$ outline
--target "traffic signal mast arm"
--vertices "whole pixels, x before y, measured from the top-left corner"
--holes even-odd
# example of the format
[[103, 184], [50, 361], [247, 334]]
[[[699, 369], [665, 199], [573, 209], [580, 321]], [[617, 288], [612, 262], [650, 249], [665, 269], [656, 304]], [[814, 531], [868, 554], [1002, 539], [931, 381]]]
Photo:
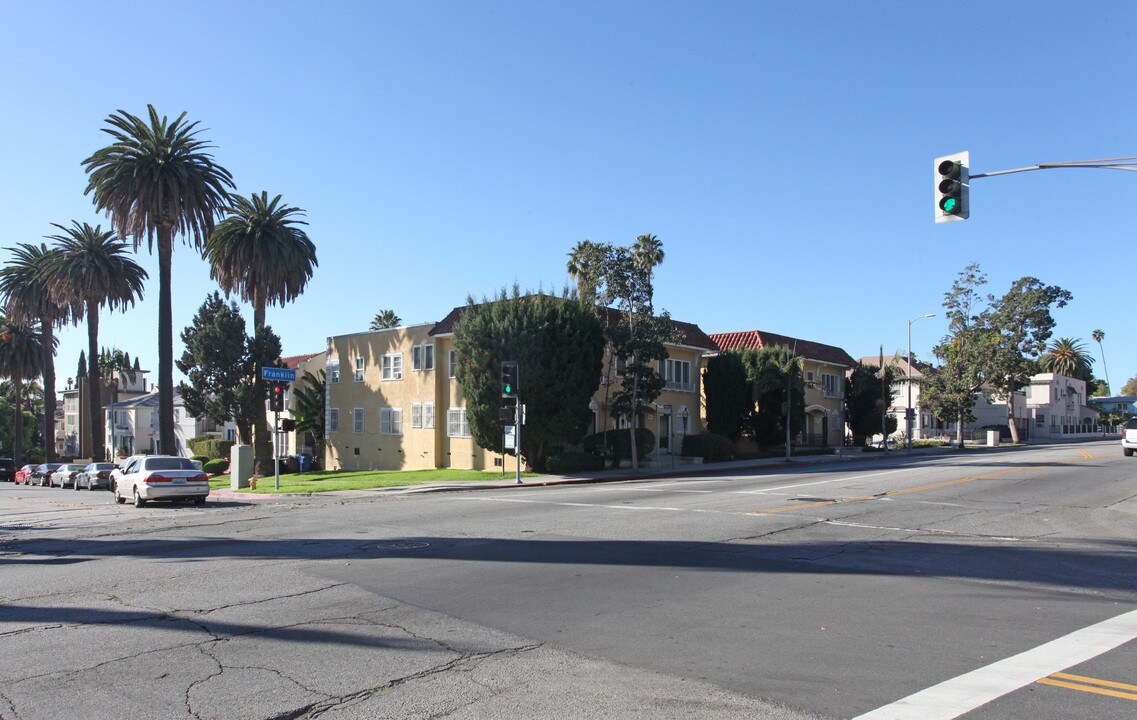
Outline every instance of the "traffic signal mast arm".
[[1064, 168], [1098, 168], [1133, 171], [1137, 171], [1137, 156], [1127, 157], [1046, 163], [1021, 168], [970, 174], [970, 179], [996, 176], [1038, 170]]

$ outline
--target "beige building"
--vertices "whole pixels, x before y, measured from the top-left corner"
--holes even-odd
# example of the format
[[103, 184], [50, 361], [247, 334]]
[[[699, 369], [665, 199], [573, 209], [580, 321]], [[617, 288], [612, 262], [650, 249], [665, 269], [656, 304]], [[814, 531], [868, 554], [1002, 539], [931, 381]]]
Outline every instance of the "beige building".
[[856, 364], [846, 351], [838, 347], [758, 330], [710, 334], [710, 338], [722, 353], [734, 350], [782, 346], [791, 349], [802, 359], [803, 377], [806, 383], [805, 396], [806, 425], [796, 436], [801, 444], [815, 446], [841, 446], [844, 436], [844, 392], [846, 372]]
[[[347, 470], [452, 468], [490, 470], [502, 467], [502, 454], [477, 447], [471, 434], [461, 387], [455, 376], [457, 358], [453, 344], [453, 329], [464, 308], [455, 308], [441, 322], [364, 332], [328, 338], [326, 362], [327, 379], [325, 468]], [[682, 433], [697, 434], [702, 428], [699, 411], [701, 357], [716, 350], [710, 339], [694, 324], [675, 322], [684, 340], [669, 348], [670, 357], [658, 367], [668, 385], [655, 404], [641, 415], [638, 424], [655, 432], [657, 454], [667, 453], [679, 444]], [[606, 376], [589, 404], [594, 414], [592, 429], [596, 431], [619, 427], [609, 408], [613, 387], [621, 381], [621, 368], [605, 363]], [[602, 318], [613, 323], [617, 315], [609, 310]]]

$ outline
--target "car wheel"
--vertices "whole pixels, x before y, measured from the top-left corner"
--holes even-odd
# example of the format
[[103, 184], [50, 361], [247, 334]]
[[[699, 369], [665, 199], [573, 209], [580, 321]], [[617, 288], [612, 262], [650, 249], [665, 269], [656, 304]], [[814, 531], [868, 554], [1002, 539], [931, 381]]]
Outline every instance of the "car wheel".
[[119, 489], [116, 482], [113, 488], [113, 493], [114, 499], [117, 504], [125, 504], [125, 498], [120, 494]]
[[136, 487], [133, 492], [134, 507], [139, 508], [145, 507], [146, 501], [140, 495]]
[[80, 488], [78, 480], [76, 479], [73, 483], [73, 489], [76, 491], [80, 490]]
[[199, 498], [194, 498], [194, 504], [198, 506], [202, 506], [205, 505], [206, 499], [207, 498], [201, 497], [197, 497]]
[[1124, 456], [1129, 457], [1133, 456], [1134, 452], [1134, 450], [1130, 448], [1123, 448], [1123, 450]]

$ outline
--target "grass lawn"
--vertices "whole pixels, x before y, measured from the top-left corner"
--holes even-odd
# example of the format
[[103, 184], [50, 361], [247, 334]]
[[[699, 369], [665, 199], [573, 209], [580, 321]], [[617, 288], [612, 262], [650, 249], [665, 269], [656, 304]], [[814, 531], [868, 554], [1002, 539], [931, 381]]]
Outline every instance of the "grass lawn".
[[[346, 490], [411, 486], [432, 483], [454, 483], [476, 481], [510, 481], [516, 478], [515, 472], [507, 472], [503, 478], [502, 473], [471, 470], [434, 469], [417, 471], [318, 471], [303, 473], [280, 474], [280, 491], [275, 490], [275, 477], [270, 475], [258, 480], [256, 493], [313, 493]], [[210, 478], [211, 490], [230, 490], [230, 475], [224, 474]], [[537, 473], [522, 473], [522, 477], [535, 477]], [[243, 489], [236, 492], [255, 492], [250, 489]]]

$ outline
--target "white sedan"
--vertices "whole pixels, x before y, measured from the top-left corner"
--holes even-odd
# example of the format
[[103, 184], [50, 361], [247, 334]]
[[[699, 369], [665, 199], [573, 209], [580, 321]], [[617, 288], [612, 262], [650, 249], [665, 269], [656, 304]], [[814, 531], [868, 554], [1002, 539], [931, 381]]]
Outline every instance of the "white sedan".
[[48, 479], [48, 483], [51, 488], [57, 485], [61, 488], [68, 487], [74, 487], [76, 476], [85, 469], [85, 465], [79, 464], [60, 464], [58, 468], [51, 473]]
[[191, 499], [198, 505], [203, 505], [210, 491], [208, 475], [200, 470], [190, 459], [177, 456], [152, 455], [130, 457], [112, 473], [113, 493], [116, 502], [121, 504], [132, 498], [135, 507], [142, 507], [150, 500], [176, 500]]

